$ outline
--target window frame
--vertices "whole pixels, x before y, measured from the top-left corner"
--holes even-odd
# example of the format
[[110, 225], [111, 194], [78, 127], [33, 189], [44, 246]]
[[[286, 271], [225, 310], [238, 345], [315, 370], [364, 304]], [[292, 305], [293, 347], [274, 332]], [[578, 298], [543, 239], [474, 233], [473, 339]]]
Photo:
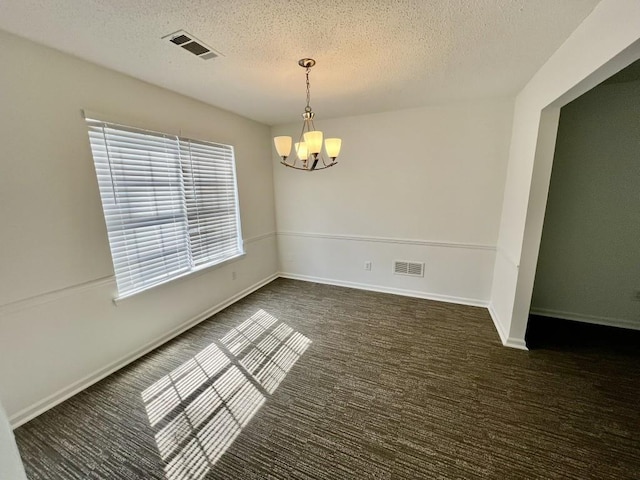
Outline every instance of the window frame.
[[[234, 146], [160, 132], [103, 119], [98, 115], [88, 114], [85, 110], [84, 115], [108, 238], [110, 253], [118, 290], [114, 302], [133, 296], [170, 282], [237, 260], [246, 254], [242, 234], [238, 182]], [[130, 136], [133, 153], [124, 153], [126, 146], [119, 151], [116, 145], [121, 136]], [[202, 243], [196, 246], [202, 229], [209, 231], [205, 239], [204, 255]], [[170, 248], [165, 248], [164, 228], [168, 231]], [[148, 147], [167, 144], [166, 151]], [[192, 156], [192, 146], [205, 156]], [[159, 164], [161, 175], [154, 179], [154, 170]], [[131, 168], [141, 169], [138, 185], [138, 170], [132, 177]], [[213, 230], [207, 221], [221, 224]], [[186, 199], [190, 195], [196, 199], [195, 203]], [[137, 232], [137, 228], [147, 229], [142, 233]], [[145, 274], [147, 266], [152, 273]], [[144, 208], [138, 208], [142, 200]], [[214, 252], [207, 251], [213, 245]], [[198, 200], [199, 194], [205, 201]]]

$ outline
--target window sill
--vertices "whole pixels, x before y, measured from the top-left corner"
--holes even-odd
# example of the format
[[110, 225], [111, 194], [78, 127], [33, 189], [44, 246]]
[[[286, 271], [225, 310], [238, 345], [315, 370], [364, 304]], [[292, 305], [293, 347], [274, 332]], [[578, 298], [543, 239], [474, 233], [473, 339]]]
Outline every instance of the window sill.
[[111, 300], [117, 306], [123, 301], [155, 289], [158, 287], [165, 285], [188, 278], [194, 278], [226, 265], [236, 262], [246, 256], [246, 252], [244, 251], [221, 262], [202, 266], [179, 275], [136, 291], [121, 296], [117, 296]]

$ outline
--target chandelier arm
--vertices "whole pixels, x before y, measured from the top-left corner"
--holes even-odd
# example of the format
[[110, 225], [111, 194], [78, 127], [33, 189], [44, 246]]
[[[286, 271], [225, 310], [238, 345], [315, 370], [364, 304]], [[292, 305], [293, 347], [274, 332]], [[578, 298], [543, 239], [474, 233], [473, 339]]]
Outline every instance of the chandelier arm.
[[[301, 131], [299, 138], [299, 142], [303, 142], [303, 138], [305, 131], [305, 126], [307, 126], [307, 122], [306, 118], [303, 122], [302, 128]], [[307, 130], [308, 132], [308, 127]]]
[[279, 162], [283, 165], [287, 167], [299, 170], [307, 171], [311, 171], [308, 168], [296, 166], [285, 162]]
[[280, 163], [285, 166], [291, 168], [310, 172], [312, 171], [316, 171], [325, 169], [333, 166], [337, 164], [338, 162], [336, 161], [332, 163], [325, 166], [314, 168], [316, 169], [312, 170], [308, 168], [298, 167], [281, 161]]
[[322, 170], [331, 167], [337, 164], [339, 162], [334, 162], [327, 165], [319, 167], [318, 167], [313, 171]]
[[286, 163], [287, 162], [279, 162], [283, 165], [287, 167], [299, 170], [309, 171], [308, 170], [307, 168], [300, 167]]

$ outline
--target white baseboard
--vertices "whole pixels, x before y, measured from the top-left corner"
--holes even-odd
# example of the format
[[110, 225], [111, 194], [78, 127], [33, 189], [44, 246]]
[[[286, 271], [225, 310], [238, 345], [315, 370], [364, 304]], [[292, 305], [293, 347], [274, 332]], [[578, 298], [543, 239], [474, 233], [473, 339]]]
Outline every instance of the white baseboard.
[[488, 310], [497, 332], [503, 345], [505, 345], [507, 341], [508, 337], [507, 333], [505, 332], [501, 322], [500, 321], [499, 317], [492, 304], [490, 303], [488, 307]]
[[627, 329], [640, 330], [640, 319], [636, 322], [624, 319], [620, 319], [611, 317], [595, 316], [577, 313], [548, 309], [531, 308], [530, 313], [536, 315], [561, 319], [566, 320], [582, 322], [600, 325]]
[[285, 278], [304, 281], [365, 290], [411, 297], [438, 301], [487, 308], [488, 302], [478, 299], [460, 297], [444, 295], [433, 293], [409, 290], [393, 288], [370, 284], [366, 284], [311, 276], [302, 275], [284, 272], [280, 272], [279, 276]]
[[503, 345], [509, 347], [517, 349], [522, 350], [528, 351], [529, 350], [524, 340], [512, 337], [509, 337], [506, 342], [503, 343]]
[[9, 419], [12, 428], [16, 428], [73, 396], [148, 353], [227, 307], [260, 288], [278, 278], [278, 274], [273, 274], [212, 307], [186, 321], [165, 334], [149, 342], [140, 348], [129, 354], [90, 374], [40, 401], [19, 411]]
[[525, 340], [512, 337], [509, 337], [502, 324], [497, 313], [494, 308], [493, 304], [489, 304], [488, 309], [493, 322], [496, 329], [503, 345], [509, 347], [517, 349], [524, 350], [528, 351]]
[[483, 300], [401, 289], [344, 281], [281, 272], [272, 275], [260, 281], [222, 302], [193, 317], [165, 334], [153, 340], [131, 353], [88, 375], [38, 402], [19, 411], [9, 419], [11, 424], [14, 429], [34, 418], [94, 384], [196, 325], [279, 277], [378, 292], [451, 303], [487, 308], [499, 334], [503, 345], [519, 349], [528, 350], [523, 340], [507, 338], [491, 305]]
[[491, 317], [497, 330], [503, 345], [512, 348], [529, 351], [524, 340], [512, 337], [508, 337], [504, 331], [495, 311], [490, 303], [477, 299], [473, 299], [416, 291], [392, 288], [374, 285], [309, 276], [280, 272], [279, 276], [283, 278], [319, 283], [358, 289], [425, 299], [458, 304], [488, 308]]

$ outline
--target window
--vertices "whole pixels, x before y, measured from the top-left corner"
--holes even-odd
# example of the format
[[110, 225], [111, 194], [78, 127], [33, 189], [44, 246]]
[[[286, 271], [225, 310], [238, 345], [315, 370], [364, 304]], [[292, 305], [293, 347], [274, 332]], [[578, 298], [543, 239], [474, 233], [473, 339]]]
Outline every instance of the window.
[[91, 119], [87, 119], [91, 147], [97, 175], [117, 283], [119, 297], [128, 296], [202, 268], [220, 263], [243, 254], [236, 185], [234, 154], [232, 146], [200, 141], [127, 127]]

